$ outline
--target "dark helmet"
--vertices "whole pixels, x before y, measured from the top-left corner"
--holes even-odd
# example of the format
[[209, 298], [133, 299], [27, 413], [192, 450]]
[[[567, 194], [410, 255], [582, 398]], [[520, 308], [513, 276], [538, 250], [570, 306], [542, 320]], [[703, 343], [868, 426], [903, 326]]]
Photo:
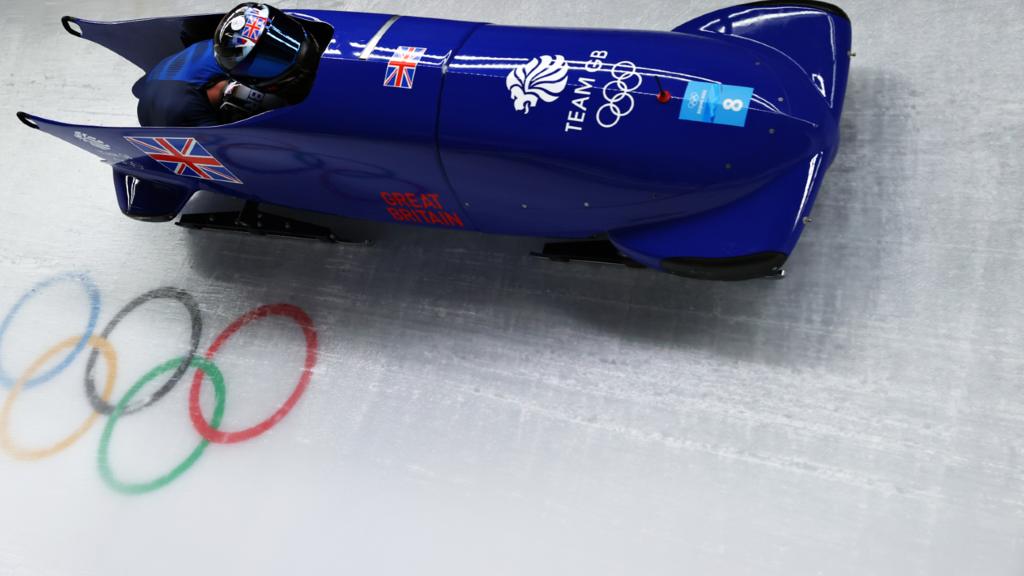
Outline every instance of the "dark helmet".
[[216, 59], [220, 66], [231, 78], [260, 90], [272, 92], [281, 90], [299, 82], [310, 82], [319, 62], [319, 49], [314, 39], [298, 21], [269, 5], [250, 2], [240, 5], [226, 14], [217, 27], [214, 38]]

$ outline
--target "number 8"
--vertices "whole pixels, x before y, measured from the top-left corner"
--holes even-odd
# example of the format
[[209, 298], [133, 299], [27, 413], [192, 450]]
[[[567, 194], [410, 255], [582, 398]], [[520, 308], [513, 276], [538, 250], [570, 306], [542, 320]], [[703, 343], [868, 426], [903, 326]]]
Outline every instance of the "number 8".
[[725, 110], [739, 112], [743, 110], [746, 104], [741, 100], [737, 99], [727, 99], [723, 101], [722, 106]]

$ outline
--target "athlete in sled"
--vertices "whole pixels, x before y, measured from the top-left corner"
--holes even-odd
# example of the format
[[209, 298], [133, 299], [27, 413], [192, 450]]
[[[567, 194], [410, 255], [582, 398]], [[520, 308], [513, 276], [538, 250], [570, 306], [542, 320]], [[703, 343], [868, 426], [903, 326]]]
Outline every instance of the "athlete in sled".
[[234, 122], [260, 113], [300, 102], [309, 93], [320, 58], [320, 50], [315, 39], [299, 22], [269, 5], [246, 3], [227, 13], [216, 27], [213, 38], [206, 38], [207, 29], [183, 30], [183, 42], [187, 48], [164, 59], [135, 84], [132, 91], [139, 99], [138, 113], [141, 126], [212, 126]]
[[[798, 241], [839, 144], [839, 122], [847, 84], [851, 28], [843, 11], [825, 3], [769, 1], [715, 11], [667, 32], [529, 28], [364, 13], [298, 10], [278, 12], [265, 5], [243, 5], [228, 14], [103, 23], [65, 17], [67, 30], [115, 51], [152, 74], [165, 61], [196, 46], [234, 42], [257, 15], [266, 18], [248, 56], [267, 46], [286, 46], [271, 72], [298, 71], [298, 82], [273, 82], [269, 74], [246, 75], [221, 63], [224, 79], [279, 99], [274, 104], [240, 109], [210, 125], [115, 128], [68, 125], [20, 113], [21, 121], [101, 156], [112, 168], [120, 210], [132, 218], [160, 221], [173, 220], [199, 189], [247, 200], [242, 215], [188, 215], [180, 223], [196, 227], [235, 228], [246, 224], [263, 232], [316, 237], [327, 231], [258, 213], [258, 203], [371, 220], [560, 239], [541, 254], [555, 260], [590, 260], [641, 265], [692, 278], [735, 280], [777, 275]], [[288, 27], [290, 41], [268, 41], [271, 31]]]

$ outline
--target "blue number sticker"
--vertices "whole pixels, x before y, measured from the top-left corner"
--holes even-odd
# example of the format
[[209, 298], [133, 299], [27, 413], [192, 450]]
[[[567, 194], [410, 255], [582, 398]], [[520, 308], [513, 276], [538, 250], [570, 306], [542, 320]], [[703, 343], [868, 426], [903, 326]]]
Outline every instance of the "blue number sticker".
[[679, 119], [689, 121], [741, 127], [745, 127], [750, 101], [754, 92], [754, 88], [701, 82], [690, 82], [684, 97]]

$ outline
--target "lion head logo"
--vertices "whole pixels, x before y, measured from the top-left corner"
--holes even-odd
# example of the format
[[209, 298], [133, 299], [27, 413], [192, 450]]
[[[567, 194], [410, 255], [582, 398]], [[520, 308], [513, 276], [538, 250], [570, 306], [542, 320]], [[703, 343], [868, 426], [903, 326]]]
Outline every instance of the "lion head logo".
[[515, 109], [526, 114], [542, 100], [548, 103], [555, 102], [567, 86], [570, 67], [564, 56], [559, 55], [554, 57], [545, 55], [518, 66], [509, 73], [506, 84], [514, 101]]

